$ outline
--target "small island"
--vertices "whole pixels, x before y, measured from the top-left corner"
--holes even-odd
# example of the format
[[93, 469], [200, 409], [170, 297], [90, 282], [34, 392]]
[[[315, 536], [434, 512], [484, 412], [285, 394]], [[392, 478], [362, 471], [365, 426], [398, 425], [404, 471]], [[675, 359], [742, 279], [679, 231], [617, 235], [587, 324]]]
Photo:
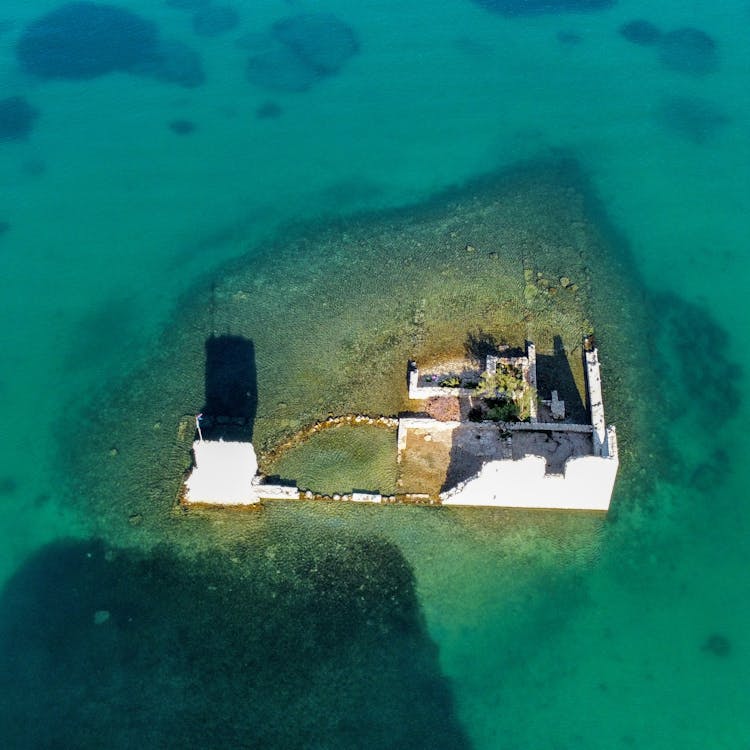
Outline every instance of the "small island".
[[[400, 210], [357, 215], [342, 224], [318, 223], [281, 231], [261, 255], [254, 251], [186, 294], [151, 359], [93, 406], [86, 440], [65, 443], [66, 472], [89, 520], [102, 530], [116, 527], [125, 539], [161, 541], [163, 525], [185, 517], [181, 533], [192, 541], [222, 543], [222, 528], [244, 529], [249, 511], [265, 510], [276, 518], [295, 513], [297, 500], [323, 500], [330, 513], [357, 514], [355, 501], [451, 507], [446, 493], [506, 460], [501, 453], [465, 451], [462, 436], [482, 431], [497, 444], [511, 436], [511, 458], [520, 468], [539, 455], [544, 492], [527, 502], [548, 508], [555, 484], [569, 487], [577, 466], [615, 466], [594, 453], [583, 340], [596, 335], [608, 418], [616, 423], [619, 448], [618, 487], [630, 456], [655, 453], [662, 444], [647, 419], [649, 395], [659, 382], [646, 369], [649, 359], [635, 354], [631, 342], [659, 334], [651, 303], [642, 306], [643, 295], [616, 240], [597, 219], [585, 178], [567, 163], [541, 163], [493, 175]], [[192, 451], [199, 411], [204, 442], [239, 442], [245, 461], [243, 487], [251, 475], [251, 492], [217, 498], [212, 489], [210, 449]], [[517, 368], [504, 373], [486, 399], [479, 386], [487, 357], [528, 357], [526, 341], [535, 343], [537, 387], [512, 404], [501, 394], [516, 390]], [[447, 395], [430, 399], [409, 399], [409, 362], [415, 361], [422, 386], [437, 387], [426, 376], [445, 375]], [[462, 424], [420, 437], [416, 428], [407, 430], [407, 448], [398, 455], [398, 428], [420, 417]], [[450, 385], [451, 363], [467, 359], [474, 373], [458, 386]], [[556, 426], [527, 435], [535, 402], [537, 423]], [[516, 493], [488, 499], [497, 506], [521, 502]], [[610, 491], [602, 487], [596, 506], [606, 508]], [[290, 500], [270, 501], [274, 485]], [[572, 451], [569, 442], [581, 438], [584, 443]], [[565, 505], [582, 507], [577, 496]], [[186, 473], [195, 474], [188, 492]], [[456, 389], [474, 385], [470, 395]], [[315, 512], [308, 503], [299, 513]]]
[[[583, 364], [586, 387], [585, 421], [570, 418], [556, 388], [545, 399], [539, 395], [536, 346], [528, 341], [523, 352], [506, 346], [485, 347], [480, 365], [476, 356], [440, 362], [422, 372], [414, 361], [409, 362], [407, 376], [408, 398], [417, 408], [394, 417], [355, 415], [333, 416], [302, 431], [291, 443], [298, 443], [314, 433], [344, 424], [395, 427], [400, 491], [392, 495], [382, 495], [376, 488], [331, 496], [331, 500], [378, 503], [403, 502], [442, 505], [566, 509], [607, 511], [610, 503], [619, 464], [615, 426], [605, 424], [598, 350], [588, 338], [583, 347]], [[195, 420], [198, 437], [193, 444], [193, 464], [182, 488], [181, 502], [186, 505], [254, 505], [265, 499], [314, 499], [319, 496], [290, 484], [271, 482], [258, 473], [258, 462], [251, 441], [203, 440], [199, 419]]]

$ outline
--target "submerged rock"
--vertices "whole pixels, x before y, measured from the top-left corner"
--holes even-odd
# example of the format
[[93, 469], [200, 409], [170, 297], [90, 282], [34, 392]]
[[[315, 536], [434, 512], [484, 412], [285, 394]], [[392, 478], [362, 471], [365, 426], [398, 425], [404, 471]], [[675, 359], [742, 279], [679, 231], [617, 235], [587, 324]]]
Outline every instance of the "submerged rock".
[[195, 124], [191, 121], [186, 119], [178, 119], [170, 122], [169, 125], [170, 130], [179, 135], [187, 135], [194, 132], [196, 128]]
[[704, 99], [689, 97], [669, 97], [662, 100], [658, 106], [656, 112], [657, 120], [667, 129], [696, 144], [703, 144], [714, 138], [718, 131], [731, 120], [717, 105]]
[[704, 642], [702, 646], [703, 651], [719, 657], [725, 657], [729, 655], [731, 651], [731, 642], [726, 636], [714, 633], [710, 635]]
[[257, 108], [255, 112], [257, 119], [277, 119], [282, 114], [283, 110], [276, 102], [270, 101], [266, 101]]
[[8, 476], [0, 477], [0, 495], [7, 495], [11, 494], [15, 492], [17, 488], [17, 482], [14, 477]]
[[619, 34], [628, 41], [635, 44], [643, 46], [649, 46], [654, 45], [662, 38], [662, 32], [656, 25], [644, 19], [636, 19], [620, 26], [618, 30]]
[[89, 79], [117, 71], [129, 71], [157, 56], [158, 34], [156, 25], [125, 9], [112, 5], [89, 2], [72, 2], [61, 6], [32, 22], [24, 31], [17, 45], [16, 52], [21, 67], [27, 72], [43, 78]]
[[580, 34], [572, 31], [559, 31], [556, 35], [557, 40], [562, 44], [568, 45], [572, 46], [579, 45], [583, 40]]
[[47, 170], [45, 162], [40, 159], [32, 158], [25, 161], [22, 166], [22, 173], [31, 177], [38, 177], [44, 174]]
[[705, 32], [699, 29], [691, 27], [682, 27], [664, 34], [659, 41], [659, 59], [664, 68], [689, 75], [699, 76], [714, 72], [718, 67], [718, 54], [716, 42]]
[[20, 96], [13, 96], [0, 100], [0, 141], [13, 140], [25, 140], [33, 129], [33, 124], [39, 113], [26, 99]]

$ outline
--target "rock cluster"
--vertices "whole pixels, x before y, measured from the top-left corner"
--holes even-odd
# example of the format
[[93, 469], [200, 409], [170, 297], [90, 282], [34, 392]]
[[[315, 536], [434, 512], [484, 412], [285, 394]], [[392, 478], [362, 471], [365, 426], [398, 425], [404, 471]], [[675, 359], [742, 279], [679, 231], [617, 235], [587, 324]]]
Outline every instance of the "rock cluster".
[[567, 276], [561, 276], [556, 283], [547, 278], [543, 272], [539, 271], [535, 273], [533, 269], [528, 268], [524, 270], [524, 298], [527, 304], [532, 304], [540, 295], [553, 296], [558, 294], [559, 288], [574, 294], [579, 291], [579, 285], [575, 283]]

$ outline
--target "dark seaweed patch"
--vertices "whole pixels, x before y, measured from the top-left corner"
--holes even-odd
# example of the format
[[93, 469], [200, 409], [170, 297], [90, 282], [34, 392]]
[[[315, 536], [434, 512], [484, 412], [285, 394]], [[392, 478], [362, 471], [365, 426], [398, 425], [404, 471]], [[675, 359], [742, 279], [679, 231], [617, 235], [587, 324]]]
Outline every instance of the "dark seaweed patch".
[[209, 5], [199, 9], [195, 14], [193, 18], [193, 30], [197, 35], [207, 37], [218, 36], [234, 29], [239, 25], [239, 15], [234, 8], [227, 6], [213, 6]]
[[211, 0], [166, 0], [165, 4], [169, 7], [181, 10], [197, 10], [210, 4]]
[[271, 101], [267, 101], [256, 108], [255, 114], [258, 119], [276, 119], [281, 116], [283, 111], [278, 103]]
[[127, 550], [107, 550], [101, 542], [62, 542], [47, 546], [17, 572], [0, 597], [0, 731], [6, 747], [100, 748], [105, 737], [107, 747], [393, 748], [463, 748], [469, 745], [455, 717], [450, 691], [442, 674], [416, 598], [413, 574], [396, 547], [383, 541], [310, 530], [301, 533], [267, 534], [261, 546], [242, 544], [233, 549], [181, 560], [163, 548], [147, 555]]
[[703, 144], [711, 140], [723, 126], [729, 122], [729, 117], [716, 105], [706, 100], [692, 97], [669, 97], [662, 100], [656, 109], [656, 116], [659, 123], [667, 129], [696, 144]]
[[635, 44], [643, 46], [649, 46], [654, 45], [661, 39], [662, 33], [658, 27], [652, 23], [644, 19], [636, 19], [620, 26], [618, 30], [619, 34], [628, 41]]
[[73, 343], [65, 358], [66, 366], [78, 368], [99, 367], [106, 361], [122, 361], [137, 324], [134, 306], [131, 299], [124, 297], [116, 297], [112, 296], [100, 306], [83, 314], [75, 327], [75, 334], [72, 338]]
[[702, 646], [703, 651], [718, 657], [727, 657], [731, 652], [731, 642], [726, 636], [715, 633], [707, 637]]
[[727, 467], [730, 463], [730, 458], [726, 451], [722, 449], [716, 449], [709, 455], [707, 460], [703, 461], [696, 466], [695, 465], [691, 472], [688, 468], [689, 476], [689, 486], [707, 493], [715, 489], [722, 484], [726, 477], [726, 471]]
[[111, 5], [88, 2], [74, 2], [65, 4], [33, 21], [23, 32], [16, 50], [19, 62], [25, 71], [44, 78], [88, 79], [118, 71], [127, 71], [156, 57], [158, 36], [156, 25], [125, 9]]
[[275, 44], [271, 48], [250, 57], [247, 64], [246, 73], [248, 81], [262, 88], [273, 91], [288, 92], [304, 92], [313, 86], [320, 76], [288, 48], [280, 44]]
[[684, 27], [665, 33], [660, 39], [658, 45], [660, 62], [664, 68], [689, 75], [699, 76], [714, 72], [718, 67], [718, 55], [716, 42], [705, 32], [699, 29], [690, 27]]
[[613, 6], [617, 0], [472, 0], [491, 12], [507, 16], [523, 16], [550, 13], [581, 12], [590, 12], [604, 9]]
[[22, 166], [22, 173], [31, 177], [41, 177], [47, 170], [46, 163], [40, 159], [32, 158], [24, 162]]
[[10, 230], [11, 226], [9, 222], [5, 221], [0, 221], [0, 236], [2, 236], [8, 232]]
[[196, 128], [195, 124], [191, 121], [186, 119], [178, 119], [170, 122], [169, 125], [170, 130], [179, 135], [187, 135], [194, 132]]
[[248, 61], [247, 76], [252, 83], [271, 90], [298, 92], [308, 90], [318, 79], [338, 73], [348, 60], [359, 51], [359, 42], [353, 29], [347, 24], [330, 14], [302, 14], [280, 20], [272, 25], [270, 39], [251, 39], [242, 41], [243, 46], [254, 45], [258, 48]]
[[567, 30], [565, 31], [559, 31], [556, 35], [557, 40], [562, 44], [572, 46], [579, 45], [583, 40], [580, 34]]
[[348, 59], [358, 52], [359, 44], [353, 28], [332, 15], [331, 14], [303, 14], [281, 20], [275, 23], [272, 28], [273, 36], [289, 48], [310, 67], [321, 75], [330, 75], [338, 72]]
[[25, 140], [32, 131], [34, 122], [38, 115], [38, 110], [28, 103], [26, 99], [20, 96], [13, 96], [0, 100], [0, 141], [17, 140]]
[[160, 40], [154, 56], [131, 68], [130, 72], [145, 75], [167, 83], [172, 83], [188, 88], [194, 88], [201, 85], [205, 82], [205, 76], [202, 59], [199, 53], [187, 45], [179, 41], [171, 40]]
[[14, 493], [17, 489], [18, 485], [16, 479], [10, 476], [4, 476], [0, 478], [0, 495], [8, 495]]
[[735, 415], [742, 396], [737, 384], [741, 374], [741, 367], [727, 356], [730, 349], [728, 332], [720, 326], [706, 309], [675, 294], [664, 293], [654, 297], [654, 311], [659, 329], [652, 344], [657, 347], [656, 355], [660, 362], [660, 374], [664, 382], [662, 408], [673, 418], [679, 418], [687, 412], [693, 412], [700, 422], [717, 426]]

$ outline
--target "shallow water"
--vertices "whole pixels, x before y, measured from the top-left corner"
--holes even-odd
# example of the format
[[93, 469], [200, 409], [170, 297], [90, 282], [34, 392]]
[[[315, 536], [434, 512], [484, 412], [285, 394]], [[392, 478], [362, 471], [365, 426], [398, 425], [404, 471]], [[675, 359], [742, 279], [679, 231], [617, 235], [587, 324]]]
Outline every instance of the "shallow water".
[[[157, 24], [161, 36], [186, 44], [201, 56], [206, 82], [193, 88], [121, 71], [86, 80], [43, 80], [21, 70], [13, 50], [26, 25], [58, 4], [12, 1], [0, 13], [0, 98], [23, 95], [39, 113], [27, 138], [0, 141], [5, 368], [0, 377], [6, 431], [0, 481], [4, 509], [0, 566], [6, 675], [26, 675], [12, 703], [1, 702], [0, 728], [10, 747], [73, 746], [164, 746], [165, 736], [199, 746], [207, 728], [186, 716], [198, 707], [207, 714], [236, 685], [246, 697], [270, 683], [233, 667], [213, 691], [190, 693], [223, 660], [278, 666], [284, 679], [264, 696], [268, 733], [243, 735], [275, 747], [354, 746], [386, 746], [394, 726], [403, 745], [461, 747], [739, 747], [750, 740], [742, 689], [748, 666], [747, 508], [742, 426], [748, 359], [746, 287], [747, 185], [750, 174], [747, 7], [739, 0], [699, 8], [623, 1], [589, 13], [498, 15], [469, 0], [445, 5], [385, 2], [358, 9], [347, 3], [237, 3], [239, 28], [213, 36], [195, 35], [190, 12], [162, 3], [129, 0], [121, 5]], [[198, 363], [209, 325], [194, 313], [229, 276], [224, 263], [243, 256], [244, 284], [254, 274], [276, 317], [305, 285], [306, 245], [284, 229], [285, 261], [274, 262], [277, 226], [307, 218], [340, 234], [335, 218], [354, 212], [416, 205], [447, 186], [521, 162], [562, 155], [574, 159], [599, 204], [587, 216], [623, 254], [602, 259], [616, 304], [595, 322], [602, 346], [627, 373], [605, 370], [605, 406], [627, 432], [628, 460], [608, 519], [574, 515], [281, 504], [240, 524], [231, 518], [165, 516], [156, 536], [148, 526], [149, 507], [172, 480], [155, 467], [119, 510], [103, 511], [110, 497], [94, 476], [65, 476], [84, 464], [59, 462], [81, 446], [97, 460], [116, 446], [122, 460], [152, 442], [158, 420], [171, 424], [200, 404], [200, 372], [176, 378], [165, 404], [185, 385], [185, 406], [176, 413], [149, 412], [150, 421], [126, 420], [102, 438], [95, 413], [106, 422], [130, 382], [139, 395], [158, 344], [182, 339]], [[359, 48], [335, 73], [311, 73], [306, 91], [265, 90], [245, 79], [248, 55], [269, 48], [268, 31], [281, 18], [313, 10], [331, 13], [353, 28]], [[694, 26], [714, 38], [716, 63], [664, 67], [658, 48], [630, 44], [617, 30], [641, 16], [665, 31]], [[266, 606], [281, 633], [277, 652], [233, 626], [246, 618], [232, 591]], [[290, 407], [266, 414], [273, 337], [259, 338], [259, 434], [299, 418]], [[378, 262], [376, 247], [340, 242], [339, 255], [312, 266], [362, 285], [360, 258]], [[365, 310], [348, 336], [336, 325], [313, 331], [326, 356], [354, 356], [367, 331]], [[191, 599], [218, 634], [202, 656], [192, 627], [175, 623]], [[336, 713], [343, 698], [365, 701], [372, 674], [385, 697], [353, 724]], [[11, 715], [38, 722], [43, 706], [60, 712], [56, 737], [20, 730]], [[143, 675], [154, 686], [175, 685], [164, 704], [124, 700]], [[625, 375], [638, 371], [665, 380], [644, 405]], [[457, 274], [431, 277], [429, 300], [449, 299], [463, 284]], [[174, 585], [177, 570], [194, 572], [156, 611], [164, 613], [162, 625], [140, 615]], [[153, 659], [174, 638], [184, 638], [192, 663], [174, 653], [161, 670]], [[326, 393], [322, 373], [302, 370], [297, 395]], [[631, 326], [640, 313], [669, 321], [644, 341]], [[430, 712], [402, 714], [415, 693], [433, 697], [443, 719]], [[105, 595], [114, 577], [135, 571], [147, 584]], [[217, 559], [184, 557], [188, 539], [223, 550]], [[328, 619], [349, 647], [338, 659], [325, 631]], [[277, 278], [270, 270], [297, 257], [300, 275]], [[60, 664], [77, 666], [69, 685], [49, 678]], [[368, 294], [388, 294], [385, 274], [370, 276]], [[332, 718], [319, 736], [308, 721], [317, 710]], [[672, 420], [669, 455], [657, 436], [664, 419]], [[138, 548], [156, 537], [165, 544], [159, 558]], [[214, 618], [208, 591], [220, 593], [226, 603]], [[61, 541], [90, 534], [93, 525], [103, 543]], [[336, 457], [320, 451], [321, 482]], [[649, 369], [657, 349], [667, 353], [664, 369]], [[192, 132], [175, 133], [174, 121], [190, 121]], [[110, 621], [92, 624], [99, 610], [110, 611]], [[106, 690], [97, 692], [94, 675], [105, 675]], [[613, 345], [627, 330], [631, 345]], [[728, 353], [706, 365], [719, 346]], [[89, 489], [71, 498], [70, 485]]]
[[394, 431], [375, 427], [341, 427], [328, 430], [315, 436], [300, 446], [290, 450], [270, 467], [269, 471], [283, 478], [294, 481], [303, 489], [322, 494], [349, 493], [358, 489], [367, 488], [387, 495], [395, 493], [397, 472], [395, 446], [396, 436]]

